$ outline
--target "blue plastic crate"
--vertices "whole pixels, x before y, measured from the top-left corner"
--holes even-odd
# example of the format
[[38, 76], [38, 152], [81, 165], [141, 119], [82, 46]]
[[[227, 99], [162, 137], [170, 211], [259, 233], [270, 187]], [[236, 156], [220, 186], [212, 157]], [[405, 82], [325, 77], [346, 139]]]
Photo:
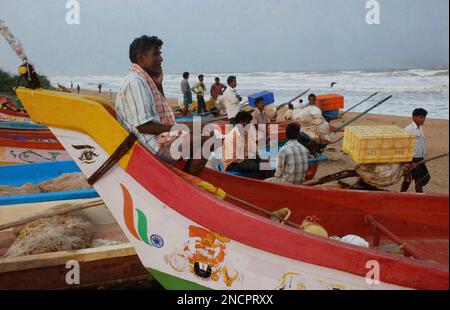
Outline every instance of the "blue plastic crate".
[[248, 96], [249, 104], [254, 107], [256, 107], [256, 106], [255, 102], [257, 98], [262, 97], [264, 100], [266, 105], [267, 104], [271, 104], [275, 102], [274, 97], [274, 93], [269, 91], [263, 91], [256, 93]]

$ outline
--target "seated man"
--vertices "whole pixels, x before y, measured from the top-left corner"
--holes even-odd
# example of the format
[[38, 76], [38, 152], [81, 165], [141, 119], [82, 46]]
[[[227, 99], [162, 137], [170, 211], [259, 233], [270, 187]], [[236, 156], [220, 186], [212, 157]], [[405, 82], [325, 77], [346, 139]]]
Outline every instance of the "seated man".
[[252, 114], [242, 111], [236, 114], [235, 119], [236, 124], [232, 130], [225, 136], [223, 144], [223, 155], [222, 155], [225, 168], [225, 171], [231, 171], [247, 173], [251, 173], [259, 171], [259, 165], [260, 161], [257, 154], [257, 147], [255, 137], [256, 133], [255, 132], [254, 126], [248, 126], [252, 120]]
[[300, 126], [296, 123], [290, 123], [286, 129], [286, 136], [289, 141], [279, 150], [277, 161], [277, 166], [275, 174], [273, 178], [265, 179], [269, 182], [278, 183], [300, 184], [304, 182], [305, 176], [308, 169], [308, 150], [298, 141], [300, 133]]
[[[117, 95], [115, 106], [118, 120], [128, 131], [134, 133], [139, 141], [143, 145], [159, 159], [173, 165], [177, 160], [171, 147], [172, 143], [180, 137], [189, 138], [191, 156], [185, 166], [184, 171], [194, 175], [199, 174], [206, 164], [207, 160], [202, 157], [198, 159], [192, 159], [192, 153], [197, 151], [193, 149], [193, 133], [186, 135], [179, 131], [171, 130], [175, 123], [174, 113], [163, 94], [162, 81], [163, 77], [161, 49], [163, 42], [155, 36], [149, 37], [145, 35], [131, 42], [129, 56], [132, 63], [129, 73], [126, 77]], [[202, 136], [202, 143], [206, 140]]]
[[252, 119], [252, 124], [269, 124], [270, 120], [264, 110], [265, 104], [264, 98], [260, 97], [259, 97], [255, 100], [256, 108], [252, 113], [253, 121]]

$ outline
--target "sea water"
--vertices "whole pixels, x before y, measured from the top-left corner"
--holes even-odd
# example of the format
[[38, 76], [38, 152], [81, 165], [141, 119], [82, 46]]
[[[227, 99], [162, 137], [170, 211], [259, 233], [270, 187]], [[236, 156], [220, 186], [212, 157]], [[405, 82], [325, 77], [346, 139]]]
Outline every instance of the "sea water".
[[[429, 111], [429, 118], [449, 119], [449, 69], [413, 69], [409, 70], [369, 71], [346, 71], [288, 72], [266, 72], [205, 74], [205, 81], [208, 91], [216, 76], [220, 77], [222, 83], [226, 84], [226, 78], [230, 75], [237, 76], [238, 83], [237, 92], [244, 97], [263, 90], [274, 91], [276, 104], [288, 101], [304, 90], [310, 88], [312, 93], [318, 94], [337, 93], [344, 95], [346, 108], [350, 107], [376, 92], [380, 92], [378, 95], [354, 110], [360, 112], [367, 109], [378, 101], [389, 95], [393, 95], [393, 98], [382, 105], [371, 111], [371, 113], [410, 116], [413, 108], [422, 107]], [[118, 91], [124, 76], [56, 76], [49, 79], [55, 84], [59, 82], [69, 87], [72, 81], [75, 87], [78, 83], [82, 89], [96, 90], [99, 83], [103, 85], [102, 92]], [[164, 78], [164, 89], [167, 98], [181, 98], [180, 87], [181, 75], [166, 74]], [[191, 73], [190, 83], [192, 87], [195, 82], [197, 73]], [[332, 81], [337, 83], [331, 88]]]

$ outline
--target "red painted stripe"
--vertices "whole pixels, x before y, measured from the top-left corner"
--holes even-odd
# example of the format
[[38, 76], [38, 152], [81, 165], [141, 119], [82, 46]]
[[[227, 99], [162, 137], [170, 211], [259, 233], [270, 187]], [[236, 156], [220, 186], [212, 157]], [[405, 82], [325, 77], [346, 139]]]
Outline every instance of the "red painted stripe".
[[10, 111], [5, 109], [0, 109], [0, 113], [13, 116], [19, 117], [30, 118], [30, 117], [27, 113], [19, 112]]
[[[188, 184], [152, 156], [149, 152], [139, 145], [135, 149], [128, 165], [127, 172], [151, 193], [174, 210], [202, 226], [234, 240], [255, 248], [299, 261], [342, 271], [364, 277], [368, 271], [365, 267], [368, 260], [377, 260], [381, 266], [381, 281], [402, 286], [420, 289], [449, 289], [448, 266], [394, 256], [360, 248], [314, 236], [271, 221], [262, 217], [219, 200], [195, 187]], [[306, 189], [298, 187], [270, 184], [270, 192], [282, 203], [285, 195], [290, 195], [294, 189], [305, 195], [315, 196], [318, 201], [325, 195], [337, 200], [337, 204], [343, 205], [350, 202], [354, 205], [369, 205], [373, 202], [392, 199], [397, 202], [411, 205], [410, 213], [414, 210], [414, 203], [419, 204], [435, 199], [440, 205], [447, 203], [447, 219], [448, 217], [448, 196], [429, 197], [415, 195], [409, 199], [407, 195], [364, 192], [360, 193], [341, 191], [326, 191], [318, 189]], [[262, 189], [269, 184], [251, 180], [245, 180], [250, 184], [260, 183]], [[301, 203], [306, 196], [297, 195], [297, 202]], [[240, 191], [247, 191], [245, 187], [240, 186]], [[338, 207], [333, 213], [340, 213]]]
[[57, 140], [55, 136], [51, 133], [51, 131], [47, 129], [42, 130], [33, 130], [29, 131], [25, 130], [3, 129], [0, 129], [0, 138], [7, 139], [25, 138], [26, 139], [50, 139]]
[[22, 148], [35, 149], [56, 150], [65, 150], [63, 146], [58, 142], [41, 142], [22, 140], [16, 140], [0, 139], [0, 146], [4, 146]]

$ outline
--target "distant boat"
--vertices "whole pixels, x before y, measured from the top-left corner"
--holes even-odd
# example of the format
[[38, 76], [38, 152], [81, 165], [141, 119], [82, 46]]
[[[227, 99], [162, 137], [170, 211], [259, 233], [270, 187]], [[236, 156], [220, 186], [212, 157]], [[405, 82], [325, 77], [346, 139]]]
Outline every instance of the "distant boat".
[[[160, 162], [140, 144], [135, 143], [129, 150], [94, 186], [135, 248], [144, 266], [165, 287], [171, 289], [443, 289], [449, 289], [448, 250], [449, 221], [448, 195], [435, 195], [336, 190], [274, 184], [228, 175], [205, 168], [197, 179]], [[127, 137], [128, 133], [102, 106], [84, 98], [49, 91], [18, 88], [17, 93], [33, 120], [49, 127], [87, 177], [93, 175]], [[292, 212], [291, 221], [301, 223], [305, 218], [317, 216], [329, 235], [357, 235], [369, 241], [370, 248], [361, 247], [308, 233], [271, 220], [249, 205], [252, 204], [269, 212], [288, 207]], [[73, 146], [87, 146], [98, 154], [94, 162], [86, 163], [82, 150]], [[194, 184], [211, 184], [208, 192]], [[235, 198], [248, 203], [239, 203]]]

